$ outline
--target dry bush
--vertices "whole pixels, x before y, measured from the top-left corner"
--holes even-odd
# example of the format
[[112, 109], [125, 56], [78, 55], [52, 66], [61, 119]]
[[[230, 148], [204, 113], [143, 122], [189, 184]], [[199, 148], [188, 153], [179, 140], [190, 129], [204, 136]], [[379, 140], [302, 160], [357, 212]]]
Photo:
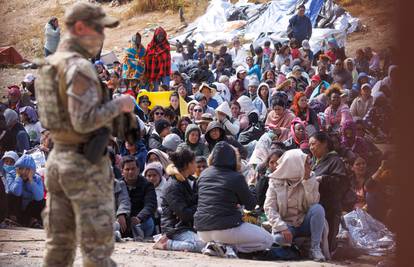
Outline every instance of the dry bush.
[[340, 5], [344, 7], [347, 7], [356, 5], [360, 5], [362, 0], [336, 0], [338, 1], [334, 1], [336, 2]]
[[126, 16], [130, 18], [131, 17], [135, 15], [140, 14], [147, 12], [154, 11], [168, 10], [177, 11], [180, 7], [184, 6], [184, 0], [133, 0], [133, 2], [130, 8], [126, 13]]

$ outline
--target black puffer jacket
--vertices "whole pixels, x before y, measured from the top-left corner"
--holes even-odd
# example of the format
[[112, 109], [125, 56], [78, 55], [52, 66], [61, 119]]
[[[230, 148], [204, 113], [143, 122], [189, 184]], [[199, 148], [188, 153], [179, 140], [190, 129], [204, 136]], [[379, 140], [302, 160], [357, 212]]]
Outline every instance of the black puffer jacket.
[[170, 176], [165, 187], [161, 203], [162, 212], [161, 223], [161, 231], [169, 236], [178, 232], [185, 230], [193, 230], [193, 217], [197, 207], [197, 194], [190, 185], [187, 179], [184, 178], [172, 164], [167, 167], [167, 172]]
[[242, 215], [240, 211], [237, 207], [238, 204], [245, 206], [245, 209], [250, 210], [254, 209], [256, 202], [255, 196], [251, 193], [243, 175], [236, 171], [237, 167], [237, 161], [236, 154], [232, 147], [225, 142], [219, 142], [213, 151], [210, 165], [201, 175], [198, 180], [198, 204], [197, 211], [194, 217], [196, 231], [203, 231], [220, 230], [238, 227], [242, 222]]

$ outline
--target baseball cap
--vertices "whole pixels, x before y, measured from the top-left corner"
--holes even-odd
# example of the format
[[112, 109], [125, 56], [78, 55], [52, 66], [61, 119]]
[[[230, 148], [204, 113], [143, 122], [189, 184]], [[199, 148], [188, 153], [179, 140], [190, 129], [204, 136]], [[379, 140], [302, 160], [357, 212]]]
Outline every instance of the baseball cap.
[[311, 79], [311, 81], [315, 81], [319, 83], [323, 82], [322, 81], [319, 75], [313, 75]]
[[64, 18], [65, 23], [69, 25], [73, 24], [77, 21], [82, 21], [89, 22], [95, 24], [102, 25], [100, 26], [111, 28], [115, 27], [119, 25], [119, 20], [113, 17], [106, 15], [103, 9], [99, 6], [86, 2], [77, 2], [70, 8], [66, 12]]

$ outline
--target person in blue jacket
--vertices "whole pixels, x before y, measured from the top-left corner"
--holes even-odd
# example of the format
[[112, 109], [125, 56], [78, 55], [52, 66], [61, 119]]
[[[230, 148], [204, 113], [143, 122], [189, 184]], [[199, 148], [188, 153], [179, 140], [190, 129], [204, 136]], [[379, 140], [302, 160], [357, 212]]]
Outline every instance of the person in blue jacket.
[[305, 14], [305, 6], [301, 4], [298, 8], [298, 11], [296, 15], [292, 16], [292, 17], [289, 21], [289, 25], [287, 30], [289, 38], [295, 38], [300, 45], [301, 45], [303, 40], [310, 40], [312, 33], [312, 24], [309, 18]]
[[9, 218], [24, 226], [39, 228], [42, 226], [41, 216], [41, 212], [45, 205], [44, 196], [44, 187], [42, 179], [39, 175], [35, 173], [36, 167], [34, 160], [30, 155], [25, 154], [16, 161], [15, 166], [15, 170], [10, 171], [7, 175], [8, 198], [9, 208]]

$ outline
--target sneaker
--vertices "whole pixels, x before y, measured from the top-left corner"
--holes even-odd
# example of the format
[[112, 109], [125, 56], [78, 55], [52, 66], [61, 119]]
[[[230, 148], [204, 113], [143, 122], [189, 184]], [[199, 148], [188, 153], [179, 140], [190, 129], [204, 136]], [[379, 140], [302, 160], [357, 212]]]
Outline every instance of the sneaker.
[[326, 260], [320, 248], [316, 249], [310, 249], [310, 253], [313, 260], [316, 261], [320, 262], [325, 261], [326, 261]]
[[168, 238], [166, 235], [162, 235], [162, 236], [157, 238], [157, 240], [153, 246], [154, 249], [163, 250], [167, 250], [167, 246]]
[[232, 246], [226, 245], [225, 247], [226, 253], [225, 251], [225, 256], [226, 258], [230, 258], [237, 259], [238, 257], [235, 251]]
[[133, 225], [132, 229], [134, 241], [136, 241], [140, 242], [144, 241], [144, 233], [140, 226], [140, 224], [138, 224], [134, 226]]
[[115, 234], [115, 242], [124, 242], [124, 240], [122, 238], [120, 231], [115, 231], [114, 236]]
[[202, 249], [202, 254], [210, 256], [215, 256], [224, 258], [225, 256], [225, 247], [217, 243], [213, 242], [208, 242], [206, 246]]

